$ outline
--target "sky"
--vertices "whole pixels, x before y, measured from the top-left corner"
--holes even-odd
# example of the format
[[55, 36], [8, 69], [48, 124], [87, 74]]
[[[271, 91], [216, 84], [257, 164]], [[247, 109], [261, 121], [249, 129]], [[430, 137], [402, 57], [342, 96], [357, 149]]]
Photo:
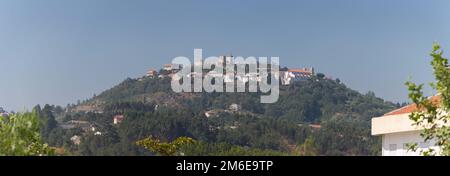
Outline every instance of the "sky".
[[[446, 51], [450, 50], [450, 1], [446, 0], [338, 0], [286, 0], [282, 1], [268, 0], [230, 0], [224, 1], [202, 0], [136, 0], [130, 1], [114, 0], [0, 0], [0, 107], [17, 111], [30, 109], [37, 104], [49, 104], [64, 105], [88, 98], [116, 85], [128, 77], [134, 78], [143, 76], [149, 68], [160, 68], [177, 56], [186, 56], [193, 59], [193, 48], [203, 48], [203, 56], [215, 56], [230, 53], [236, 56], [280, 56], [280, 64], [292, 68], [313, 66], [317, 71], [341, 80], [349, 87], [364, 93], [372, 90], [376, 95], [389, 101], [398, 102], [408, 101], [406, 88], [403, 83], [409, 80], [419, 83], [425, 83], [433, 81], [429, 55], [433, 42], [439, 42]], [[426, 93], [433, 93], [428, 88]]]

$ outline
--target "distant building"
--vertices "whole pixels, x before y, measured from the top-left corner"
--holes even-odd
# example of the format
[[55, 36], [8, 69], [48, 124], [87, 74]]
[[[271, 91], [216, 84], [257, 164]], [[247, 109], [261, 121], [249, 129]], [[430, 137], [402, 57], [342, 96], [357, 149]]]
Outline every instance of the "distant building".
[[230, 129], [234, 129], [233, 130], [238, 128], [238, 126], [229, 126]]
[[[323, 127], [319, 124], [308, 124], [307, 126], [313, 129], [317, 130], [322, 128]], [[301, 127], [305, 126], [305, 124], [298, 124], [299, 127]]]
[[166, 64], [163, 66], [163, 70], [170, 71], [172, 70], [172, 64]]
[[232, 104], [229, 106], [229, 110], [232, 111], [237, 112], [235, 111], [240, 111], [241, 110], [241, 106], [237, 104]]
[[289, 69], [286, 71], [280, 71], [280, 76], [281, 84], [284, 85], [289, 85], [293, 83], [293, 82], [309, 80], [308, 79], [315, 75], [314, 68], [310, 67], [312, 68], [293, 69]]
[[80, 145], [81, 143], [81, 136], [75, 135], [70, 138], [70, 139], [74, 145]]
[[[415, 156], [420, 155], [420, 151], [427, 151], [428, 149], [432, 149], [437, 152], [441, 149], [435, 145], [435, 141], [424, 142], [424, 138], [420, 135], [423, 130], [422, 128], [413, 125], [413, 121], [409, 117], [410, 114], [418, 110], [416, 104], [412, 104], [407, 106], [397, 109], [386, 114], [380, 117], [372, 118], [372, 135], [382, 137], [382, 144], [381, 148], [383, 156]], [[418, 144], [418, 151], [414, 152], [415, 151], [408, 150], [408, 144], [414, 144], [412, 143]], [[429, 99], [434, 103], [432, 104], [438, 104], [440, 100], [440, 96], [434, 96]]]
[[154, 77], [158, 76], [158, 74], [156, 70], [152, 69], [150, 69], [146, 74], [147, 77]]
[[205, 115], [208, 119], [210, 117], [217, 116], [219, 114], [219, 110], [212, 110], [205, 112]]
[[302, 69], [289, 69], [288, 71], [289, 73], [294, 75], [295, 77], [294, 76], [294, 81], [297, 80], [305, 80], [309, 78], [314, 75], [314, 68], [304, 68]]
[[290, 85], [291, 83], [292, 78], [296, 76], [292, 74], [291, 74], [287, 71], [280, 71], [280, 77], [281, 85]]
[[163, 66], [163, 70], [170, 71], [176, 70], [180, 70], [181, 69], [181, 65], [179, 64], [166, 64]]
[[113, 124], [118, 124], [122, 122], [125, 118], [124, 115], [117, 115], [113, 117]]
[[321, 129], [321, 125], [315, 124], [311, 124], [308, 126], [314, 129]]
[[159, 75], [158, 78], [162, 79], [168, 77], [165, 75]]

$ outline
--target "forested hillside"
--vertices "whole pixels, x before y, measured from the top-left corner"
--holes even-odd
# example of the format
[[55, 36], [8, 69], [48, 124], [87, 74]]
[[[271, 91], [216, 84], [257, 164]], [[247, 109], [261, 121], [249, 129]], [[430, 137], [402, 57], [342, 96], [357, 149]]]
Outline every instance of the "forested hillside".
[[[372, 93], [362, 94], [348, 88], [338, 80], [333, 80], [316, 77], [287, 86], [281, 86], [279, 102], [272, 104], [260, 104], [260, 93], [173, 93], [170, 87], [170, 79], [152, 78], [148, 77], [139, 79], [127, 79], [118, 85], [88, 100], [75, 105], [70, 105], [64, 110], [55, 106], [35, 107], [41, 115], [42, 126], [41, 133], [45, 140], [52, 146], [63, 148], [66, 155], [154, 155], [134, 143], [151, 135], [165, 141], [170, 141], [181, 136], [190, 137], [200, 142], [185, 149], [184, 155], [379, 155], [381, 139], [370, 136], [370, 119], [394, 109], [396, 105], [378, 98]], [[114, 124], [114, 117], [122, 117], [120, 122]]]

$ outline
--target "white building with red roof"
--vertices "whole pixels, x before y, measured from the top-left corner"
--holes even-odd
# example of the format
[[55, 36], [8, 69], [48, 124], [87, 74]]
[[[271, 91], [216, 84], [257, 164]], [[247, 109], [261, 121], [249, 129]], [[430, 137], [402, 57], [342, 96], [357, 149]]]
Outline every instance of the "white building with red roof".
[[[390, 112], [380, 117], [372, 118], [372, 135], [382, 137], [382, 156], [416, 156], [420, 155], [420, 151], [426, 151], [431, 148], [438, 153], [439, 149], [436, 145], [434, 141], [430, 141], [424, 142], [424, 139], [420, 135], [423, 129], [417, 126], [413, 125], [414, 121], [410, 120], [409, 115], [413, 112], [418, 110], [416, 104], [412, 104]], [[408, 150], [408, 144], [417, 144], [419, 150], [415, 151]], [[439, 96], [434, 96], [429, 99], [434, 103], [439, 103], [440, 99]]]
[[280, 77], [282, 85], [289, 85], [297, 81], [303, 81], [307, 80], [313, 76], [314, 76], [315, 72], [313, 67], [309, 68], [295, 69], [290, 69], [286, 71], [280, 71]]
[[158, 76], [158, 74], [156, 70], [152, 69], [151, 68], [148, 72], [147, 70], [146, 76], [149, 77], [154, 77]]
[[118, 124], [122, 122], [125, 118], [125, 116], [123, 115], [115, 115], [113, 118], [113, 124], [117, 125]]

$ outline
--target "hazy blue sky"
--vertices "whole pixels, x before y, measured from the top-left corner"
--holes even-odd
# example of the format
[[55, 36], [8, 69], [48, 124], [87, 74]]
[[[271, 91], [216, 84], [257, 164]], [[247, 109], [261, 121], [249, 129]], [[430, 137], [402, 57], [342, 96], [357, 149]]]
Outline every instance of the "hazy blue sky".
[[128, 77], [137, 77], [142, 75], [150, 68], [157, 68], [177, 56], [187, 56], [192, 57], [194, 48], [203, 48], [205, 56], [225, 54], [231, 51], [234, 55], [247, 56], [279, 56], [282, 65], [293, 67], [314, 66], [317, 70], [335, 78], [339, 78], [351, 88], [364, 92], [371, 90], [381, 97], [393, 101], [407, 101], [407, 91], [403, 84], [411, 75], [416, 82], [430, 82], [432, 78], [428, 56], [433, 41], [439, 41], [445, 49], [450, 51], [450, 1], [378, 0], [347, 0], [309, 1], [293, 0], [289, 1], [235, 0], [220, 1], [202, 0], [190, 1], [90, 0], [0, 0], [0, 106], [12, 110], [19, 110], [46, 103], [64, 105], [75, 102], [79, 99], [85, 99], [117, 84]]

